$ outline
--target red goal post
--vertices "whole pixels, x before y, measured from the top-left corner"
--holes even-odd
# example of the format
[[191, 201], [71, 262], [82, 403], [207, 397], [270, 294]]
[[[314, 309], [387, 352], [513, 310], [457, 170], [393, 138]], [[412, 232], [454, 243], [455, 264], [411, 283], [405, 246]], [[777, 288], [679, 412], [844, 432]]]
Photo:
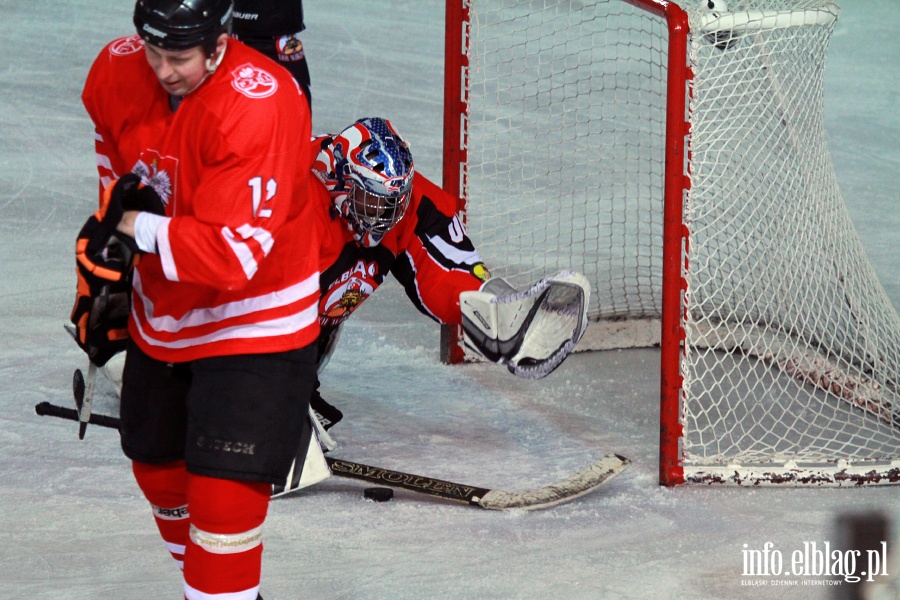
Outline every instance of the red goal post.
[[[900, 321], [866, 258], [838, 190], [824, 134], [822, 86], [825, 52], [840, 8], [831, 0], [747, 0], [740, 11], [728, 12], [725, 3], [618, 0], [579, 3], [500, 0], [447, 0], [443, 187], [461, 198], [460, 210], [476, 245], [493, 273], [521, 285], [559, 268], [575, 268], [589, 277], [593, 286], [592, 323], [582, 349], [660, 346], [660, 483], [853, 486], [900, 482]], [[458, 330], [442, 330], [442, 361], [453, 363], [464, 359]]]

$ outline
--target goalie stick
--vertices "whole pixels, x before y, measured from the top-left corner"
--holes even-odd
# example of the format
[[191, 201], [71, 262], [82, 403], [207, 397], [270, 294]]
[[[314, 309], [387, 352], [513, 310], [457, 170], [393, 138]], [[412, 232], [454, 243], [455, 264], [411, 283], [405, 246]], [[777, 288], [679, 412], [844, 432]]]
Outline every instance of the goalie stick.
[[[627, 468], [631, 460], [616, 454], [608, 454], [582, 470], [565, 479], [550, 485], [530, 490], [516, 492], [474, 486], [328, 457], [326, 460], [334, 476], [400, 489], [491, 510], [523, 509], [528, 510], [548, 508], [580, 497], [610, 480]], [[77, 411], [42, 401], [34, 407], [38, 415], [53, 416], [78, 421], [79, 416]], [[101, 426], [118, 429], [119, 419], [110, 416], [91, 414], [88, 422]]]
[[508, 491], [478, 487], [356, 463], [339, 459], [326, 458], [334, 476], [344, 477], [428, 495], [447, 500], [459, 502], [491, 510], [523, 509], [530, 510], [546, 508], [575, 499], [595, 489], [620, 473], [630, 464], [630, 460], [617, 454], [608, 454], [572, 476], [550, 485], [526, 491]]

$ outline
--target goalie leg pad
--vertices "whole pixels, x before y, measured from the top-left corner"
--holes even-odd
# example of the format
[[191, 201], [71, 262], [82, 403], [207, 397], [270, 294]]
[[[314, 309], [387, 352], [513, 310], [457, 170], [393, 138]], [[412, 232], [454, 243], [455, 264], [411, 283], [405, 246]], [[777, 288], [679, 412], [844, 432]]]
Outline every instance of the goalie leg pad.
[[[309, 411], [310, 431], [309, 437], [304, 436], [301, 446], [295, 458], [285, 482], [272, 486], [272, 497], [279, 497], [323, 481], [333, 474], [325, 458], [323, 449], [332, 450], [336, 447], [336, 443], [325, 430], [310, 407]], [[298, 468], [301, 464], [303, 468]]]

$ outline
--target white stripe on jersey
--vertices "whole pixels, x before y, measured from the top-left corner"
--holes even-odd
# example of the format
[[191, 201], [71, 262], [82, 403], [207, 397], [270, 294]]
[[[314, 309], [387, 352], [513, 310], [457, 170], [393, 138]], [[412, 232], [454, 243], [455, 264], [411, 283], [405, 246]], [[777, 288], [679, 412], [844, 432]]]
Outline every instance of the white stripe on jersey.
[[[415, 290], [416, 295], [420, 307], [427, 312], [427, 314], [439, 322], [442, 320], [436, 315], [432, 311], [424, 300], [419, 289], [419, 280], [417, 275], [418, 269], [412, 255], [407, 250], [404, 252], [414, 273], [412, 280]], [[429, 259], [434, 260], [429, 254]]]
[[253, 250], [242, 240], [255, 239], [263, 251], [264, 256], [268, 256], [274, 244], [274, 240], [271, 234], [263, 228], [253, 227], [248, 224], [244, 224], [235, 230], [241, 239], [239, 239], [229, 227], [222, 227], [221, 233], [238, 259], [248, 279], [252, 279], [259, 267], [259, 264], [254, 255]]
[[[248, 244], [242, 240], [252, 239], [256, 240], [263, 252], [263, 256], [269, 256], [274, 244], [274, 239], [270, 232], [262, 228], [256, 228], [246, 224], [236, 229], [237, 235], [229, 227], [222, 227], [221, 232], [223, 237], [228, 243], [238, 260], [248, 280], [252, 278], [259, 268], [259, 264]], [[157, 246], [164, 273], [167, 279], [176, 282], [180, 280], [169, 237], [169, 226], [171, 219], [167, 218], [157, 230]]]
[[226, 328], [201, 336], [183, 338], [172, 342], [163, 342], [152, 337], [143, 327], [141, 322], [136, 319], [135, 322], [143, 340], [153, 346], [170, 349], [184, 349], [217, 342], [289, 335], [312, 325], [317, 321], [318, 313], [318, 304], [314, 298], [310, 306], [297, 313], [286, 317]]
[[[113, 182], [119, 178], [113, 169], [108, 155], [101, 152], [95, 152], [96, 163], [100, 177], [100, 182], [104, 190]], [[105, 143], [99, 131], [94, 130], [94, 138], [97, 145]]]
[[436, 236], [428, 236], [428, 241], [445, 257], [458, 264], [473, 265], [483, 262], [476, 250], [464, 251], [453, 245], [448, 243], [440, 237]]
[[98, 167], [104, 168], [112, 172], [113, 170], [110, 162], [109, 157], [104, 154], [98, 153], [95, 154]]
[[[180, 281], [176, 264], [175, 263], [169, 236], [169, 226], [172, 218], [166, 218], [160, 225], [157, 231], [157, 249], [160, 257], [163, 270], [165, 275], [168, 280], [176, 282]], [[137, 271], [135, 271], [135, 284], [137, 284]]]
[[[142, 318], [135, 317], [139, 324], [144, 321], [155, 331], [174, 333], [187, 328], [212, 324], [232, 318], [245, 316], [259, 311], [283, 307], [294, 303], [306, 297], [312, 297], [311, 303], [317, 304], [319, 291], [319, 273], [317, 272], [300, 282], [282, 290], [213, 307], [194, 308], [178, 319], [166, 315], [154, 318], [152, 301], [144, 295], [139, 271], [135, 270], [133, 280], [133, 290], [139, 297], [145, 308], [145, 313]], [[272, 335], [271, 331], [263, 335]]]

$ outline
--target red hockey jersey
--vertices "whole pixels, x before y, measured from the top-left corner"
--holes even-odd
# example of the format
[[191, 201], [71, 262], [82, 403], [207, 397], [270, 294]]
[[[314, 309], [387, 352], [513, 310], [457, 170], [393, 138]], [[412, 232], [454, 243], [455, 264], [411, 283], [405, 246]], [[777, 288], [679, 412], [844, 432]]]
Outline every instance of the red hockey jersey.
[[144, 254], [135, 271], [129, 332], [141, 349], [156, 359], [175, 362], [216, 355], [277, 352], [302, 347], [314, 341], [318, 333], [318, 234], [309, 213], [310, 184], [320, 185], [309, 175], [315, 152], [310, 148], [310, 117], [307, 102], [286, 70], [240, 43], [230, 39], [220, 67], [172, 111], [170, 99], [146, 61], [140, 37], [132, 36], [111, 42], [95, 60], [81, 98], [96, 127], [96, 150], [102, 186], [128, 171], [137, 173], [162, 196], [167, 212], [156, 232], [158, 254]]
[[340, 326], [375, 290], [392, 273], [418, 310], [436, 321], [457, 324], [461, 322], [459, 294], [464, 291], [477, 290], [490, 275], [457, 216], [457, 200], [417, 171], [414, 175], [410, 204], [402, 220], [388, 232], [377, 246], [368, 248], [357, 245], [350, 229], [338, 215], [328, 192], [327, 182], [333, 179], [333, 160], [328, 151], [329, 135], [314, 140], [315, 149], [322, 149], [313, 167], [327, 184], [318, 186], [320, 199], [315, 201], [322, 206], [328, 222], [323, 228], [321, 254], [321, 277], [320, 322], [323, 328], [320, 348], [324, 347], [331, 330]]

